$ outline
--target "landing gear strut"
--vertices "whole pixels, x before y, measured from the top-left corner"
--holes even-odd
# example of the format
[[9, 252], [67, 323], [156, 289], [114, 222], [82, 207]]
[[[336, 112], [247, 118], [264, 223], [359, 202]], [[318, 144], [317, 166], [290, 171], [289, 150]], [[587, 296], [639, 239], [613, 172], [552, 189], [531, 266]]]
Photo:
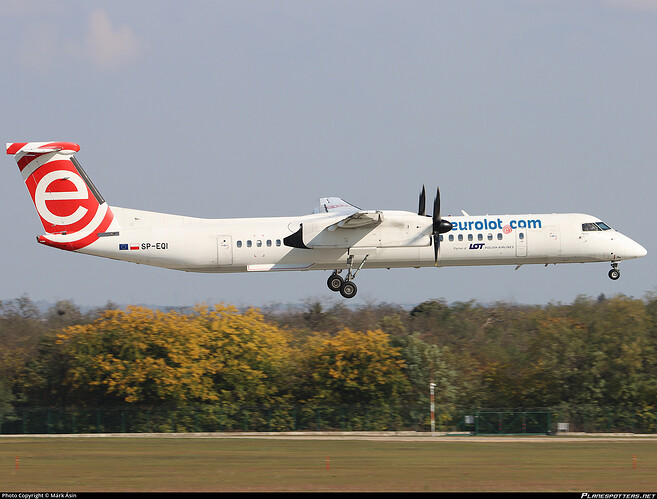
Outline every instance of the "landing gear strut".
[[620, 275], [620, 271], [618, 269], [618, 263], [614, 262], [611, 263], [612, 267], [613, 268], [609, 271], [608, 275], [610, 279], [615, 280], [619, 279]]
[[327, 284], [330, 290], [335, 292], [339, 291], [344, 298], [353, 298], [357, 292], [357, 285], [352, 281], [363, 266], [369, 255], [369, 254], [364, 257], [359, 266], [353, 274], [352, 273], [354, 255], [350, 255], [347, 260], [348, 266], [349, 266], [346, 278], [344, 280], [339, 274], [340, 270], [335, 270], [327, 280]]

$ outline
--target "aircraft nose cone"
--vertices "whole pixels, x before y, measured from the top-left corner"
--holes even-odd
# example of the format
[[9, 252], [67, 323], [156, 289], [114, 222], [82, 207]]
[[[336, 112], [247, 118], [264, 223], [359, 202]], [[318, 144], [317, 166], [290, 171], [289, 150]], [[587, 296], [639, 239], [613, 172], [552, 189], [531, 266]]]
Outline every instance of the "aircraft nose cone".
[[628, 258], [639, 258], [647, 255], [647, 250], [643, 246], [638, 243], [631, 241], [628, 245], [627, 251], [628, 253]]

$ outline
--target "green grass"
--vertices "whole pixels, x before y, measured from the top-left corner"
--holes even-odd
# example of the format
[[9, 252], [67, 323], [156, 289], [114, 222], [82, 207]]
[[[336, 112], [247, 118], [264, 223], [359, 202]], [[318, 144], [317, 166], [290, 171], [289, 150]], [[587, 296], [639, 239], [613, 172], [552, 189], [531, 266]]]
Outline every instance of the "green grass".
[[[511, 439], [507, 442], [481, 442], [429, 441], [407, 442], [381, 441], [217, 439], [98, 438], [1, 438], [0, 443], [0, 492], [53, 491], [85, 492], [90, 491], [498, 491], [654, 491], [657, 487], [657, 442], [636, 441], [524, 442]], [[633, 469], [633, 458], [637, 455], [637, 468]], [[19, 456], [19, 469], [15, 470], [15, 459]], [[326, 469], [327, 456], [330, 467]]]

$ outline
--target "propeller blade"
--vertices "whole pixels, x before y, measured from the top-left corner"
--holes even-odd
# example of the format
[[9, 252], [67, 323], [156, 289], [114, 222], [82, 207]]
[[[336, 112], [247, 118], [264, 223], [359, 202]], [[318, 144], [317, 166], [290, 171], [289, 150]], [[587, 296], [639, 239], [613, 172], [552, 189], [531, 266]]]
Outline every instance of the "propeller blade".
[[434, 263], [437, 267], [438, 260], [438, 256], [440, 241], [440, 235], [439, 237], [441, 221], [440, 212], [440, 193], [439, 188], [437, 188], [436, 195], [434, 202], [432, 220], [432, 231], [434, 250]]
[[442, 220], [440, 213], [440, 192], [438, 188], [434, 202], [433, 227], [433, 233], [442, 234], [451, 231], [453, 227], [452, 223], [447, 220]]
[[422, 191], [421, 191], [419, 199], [419, 204], [418, 215], [423, 216], [425, 216], [426, 210], [425, 212], [426, 198], [425, 188], [423, 184], [423, 186]]
[[438, 256], [440, 244], [440, 234], [446, 233], [452, 230], [453, 226], [451, 222], [442, 219], [440, 213], [440, 192], [438, 187], [434, 201], [434, 209], [432, 217], [432, 235], [434, 250], [434, 259], [436, 267], [438, 263]]
[[434, 200], [433, 213], [433, 231], [434, 233], [438, 232], [440, 224], [441, 217], [440, 216], [440, 192], [438, 188], [437, 189], [436, 196]]

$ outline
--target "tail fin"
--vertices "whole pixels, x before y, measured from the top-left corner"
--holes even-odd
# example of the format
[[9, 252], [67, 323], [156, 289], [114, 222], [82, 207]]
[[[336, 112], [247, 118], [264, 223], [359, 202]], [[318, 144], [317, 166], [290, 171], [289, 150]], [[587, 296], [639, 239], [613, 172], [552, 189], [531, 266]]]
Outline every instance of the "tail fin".
[[6, 143], [7, 154], [14, 155], [24, 180], [46, 233], [37, 239], [40, 243], [66, 250], [77, 250], [89, 245], [98, 239], [98, 234], [106, 233], [115, 223], [113, 213], [107, 204], [73, 155], [80, 150], [79, 145], [67, 142], [30, 142], [26, 143]]

